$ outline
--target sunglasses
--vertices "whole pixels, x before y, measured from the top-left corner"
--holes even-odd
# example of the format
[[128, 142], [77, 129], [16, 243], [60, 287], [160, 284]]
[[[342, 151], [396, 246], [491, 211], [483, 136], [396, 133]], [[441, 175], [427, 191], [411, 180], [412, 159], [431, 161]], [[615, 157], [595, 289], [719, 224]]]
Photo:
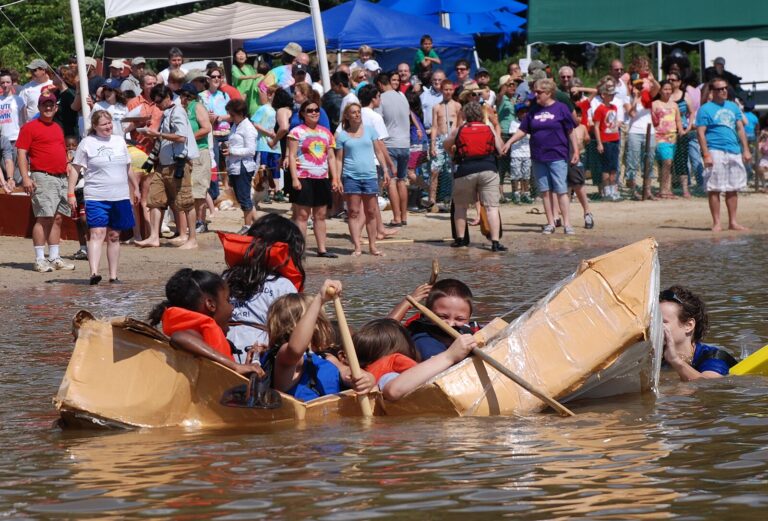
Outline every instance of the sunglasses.
[[480, 94], [477, 92], [473, 91], [468, 94], [473, 97], [476, 97]]
[[678, 303], [679, 305], [684, 306], [684, 302], [676, 295], [674, 291], [670, 290], [664, 290], [660, 292], [659, 297], [660, 303], [665, 301]]
[[210, 78], [213, 79], [221, 78], [221, 75], [211, 75]]
[[547, 91], [539, 90], [537, 90], [533, 92], [537, 95], [543, 94], [547, 94]]
[[727, 91], [728, 88], [726, 87], [718, 87], [711, 90], [716, 91]]
[[624, 70], [624, 68], [614, 68], [613, 71], [619, 72], [623, 72]]
[[305, 110], [305, 114], [318, 114], [320, 113], [320, 109], [318, 108], [308, 108], [306, 109]]
[[467, 71], [468, 69], [469, 68], [463, 67], [456, 67], [455, 71]]
[[560, 78], [563, 79], [569, 79], [573, 77], [569, 75], [568, 75], [560, 75]]

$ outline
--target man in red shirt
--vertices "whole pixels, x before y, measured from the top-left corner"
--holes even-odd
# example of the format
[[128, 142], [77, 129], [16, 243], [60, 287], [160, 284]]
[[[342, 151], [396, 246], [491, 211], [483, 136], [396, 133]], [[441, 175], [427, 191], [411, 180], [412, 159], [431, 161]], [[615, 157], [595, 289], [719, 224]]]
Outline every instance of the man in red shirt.
[[[74, 270], [75, 266], [62, 260], [59, 249], [62, 215], [70, 215], [76, 203], [74, 193], [67, 193], [69, 175], [76, 180], [77, 174], [68, 164], [64, 135], [60, 126], [52, 120], [58, 109], [55, 95], [44, 93], [37, 101], [39, 112], [39, 118], [26, 123], [20, 130], [16, 146], [18, 150], [18, 165], [22, 180], [22, 185], [26, 193], [32, 197], [32, 208], [36, 219], [33, 229], [33, 243], [35, 251], [35, 270], [42, 273], [57, 270]], [[48, 261], [44, 256], [46, 242], [49, 247]]]
[[602, 164], [602, 196], [604, 200], [617, 201], [621, 200], [617, 182], [617, 174], [619, 163], [620, 139], [620, 131], [618, 117], [618, 106], [614, 99], [617, 92], [615, 86], [611, 83], [607, 83], [599, 88], [599, 93], [603, 101], [595, 110], [593, 118], [597, 148]]

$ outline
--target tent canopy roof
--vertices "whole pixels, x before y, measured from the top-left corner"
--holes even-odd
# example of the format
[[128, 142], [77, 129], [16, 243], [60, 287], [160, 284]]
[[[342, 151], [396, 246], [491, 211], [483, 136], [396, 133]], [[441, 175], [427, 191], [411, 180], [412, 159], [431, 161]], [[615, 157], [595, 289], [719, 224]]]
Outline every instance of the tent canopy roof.
[[[427, 34], [433, 37], [434, 47], [458, 47], [471, 48], [474, 44], [472, 37], [444, 29], [437, 24], [373, 4], [364, 0], [354, 0], [324, 11], [321, 15], [328, 49], [336, 50], [355, 49], [364, 44], [379, 49], [410, 47], [417, 48], [422, 35]], [[311, 19], [305, 19], [290, 25], [261, 38], [245, 41], [244, 46], [247, 52], [278, 52], [289, 42], [297, 42], [306, 51], [315, 49], [314, 33]]]
[[[679, 0], [673, 4], [663, 0], [646, 0], [642, 2], [617, 2], [613, 0], [586, 0], [580, 3], [569, 0], [534, 0], [529, 3], [527, 32], [529, 43], [590, 43], [599, 44], [612, 43], [616, 44], [666, 42], [672, 43], [681, 41], [698, 42], [707, 39], [711, 40], [761, 38], [768, 38], [768, 1], [731, 0], [727, 3], [695, 0]], [[663, 17], [658, 14], [668, 12], [671, 16]]]
[[[173, 45], [178, 46], [186, 56], [203, 58], [210, 57], [225, 57], [231, 54], [231, 41], [240, 42], [245, 39], [261, 37], [287, 25], [309, 17], [308, 13], [238, 2], [227, 5], [203, 10], [131, 31], [105, 41], [105, 54], [112, 57], [119, 56], [130, 56], [140, 54], [147, 58], [167, 58], [168, 48]], [[133, 53], [126, 52], [128, 48], [135, 49]]]

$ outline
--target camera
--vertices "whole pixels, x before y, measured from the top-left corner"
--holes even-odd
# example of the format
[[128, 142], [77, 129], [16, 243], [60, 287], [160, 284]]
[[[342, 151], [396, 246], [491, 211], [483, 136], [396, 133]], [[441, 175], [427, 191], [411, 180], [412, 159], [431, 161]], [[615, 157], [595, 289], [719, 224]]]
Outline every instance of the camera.
[[175, 166], [173, 177], [177, 179], [181, 179], [184, 177], [187, 155], [178, 154], [174, 156]]

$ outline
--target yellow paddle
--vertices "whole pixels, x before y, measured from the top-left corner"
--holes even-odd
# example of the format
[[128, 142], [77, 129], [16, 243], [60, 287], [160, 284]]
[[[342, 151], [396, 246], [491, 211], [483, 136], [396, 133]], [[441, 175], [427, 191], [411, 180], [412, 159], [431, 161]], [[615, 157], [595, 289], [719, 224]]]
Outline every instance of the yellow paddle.
[[[332, 297], [342, 339], [342, 346], [351, 370], [352, 377], [356, 379], [360, 377], [362, 372], [359, 363], [354, 347], [351, 335], [339, 295], [336, 293], [335, 288], [332, 287], [327, 289], [327, 294]], [[366, 395], [359, 395], [358, 399], [363, 417], [371, 417], [373, 414], [371, 405]]]
[[[575, 414], [564, 406], [555, 400], [536, 388], [504, 366], [488, 354], [478, 348], [474, 348], [471, 353], [479, 358], [499, 372], [535, 396], [543, 401], [563, 416], [575, 416]], [[453, 338], [458, 338], [461, 334], [453, 328], [425, 306], [420, 303], [409, 295], [405, 298], [424, 315], [432, 321], [446, 333]]]

